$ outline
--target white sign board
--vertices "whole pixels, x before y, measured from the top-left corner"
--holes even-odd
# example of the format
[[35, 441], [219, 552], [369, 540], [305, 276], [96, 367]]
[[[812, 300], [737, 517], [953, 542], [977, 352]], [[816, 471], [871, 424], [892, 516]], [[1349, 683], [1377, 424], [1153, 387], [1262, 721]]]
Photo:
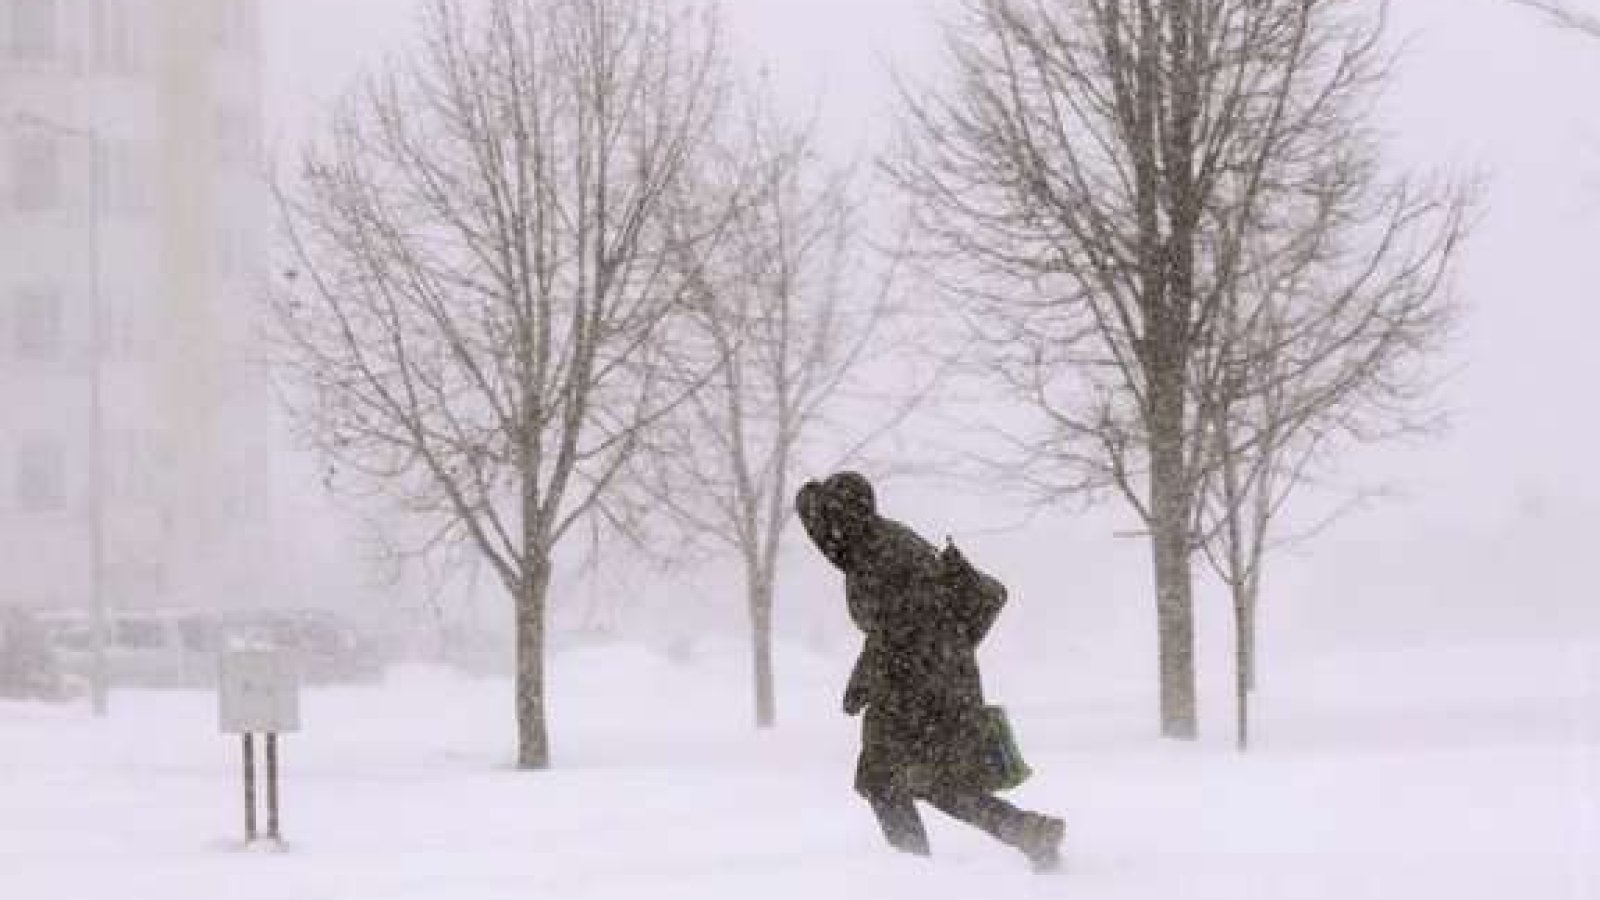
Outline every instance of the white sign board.
[[299, 729], [298, 686], [289, 655], [280, 650], [250, 649], [246, 650], [228, 650], [222, 653], [219, 689], [220, 729], [228, 734], [293, 732]]

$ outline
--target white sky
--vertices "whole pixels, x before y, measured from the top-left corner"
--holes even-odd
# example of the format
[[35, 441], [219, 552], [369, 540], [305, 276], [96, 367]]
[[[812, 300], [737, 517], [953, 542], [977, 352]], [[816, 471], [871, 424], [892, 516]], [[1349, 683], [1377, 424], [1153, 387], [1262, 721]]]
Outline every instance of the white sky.
[[[1491, 594], [1474, 566], [1496, 565], [1497, 585], [1539, 593], [1539, 602], [1592, 603], [1593, 587], [1582, 594], [1574, 581], [1600, 515], [1595, 387], [1600, 380], [1600, 126], [1600, 45], [1551, 28], [1503, 0], [1402, 0], [1393, 4], [1395, 32], [1409, 39], [1394, 88], [1381, 113], [1392, 130], [1397, 159], [1416, 167], [1473, 168], [1487, 176], [1486, 206], [1460, 271], [1459, 288], [1470, 314], [1451, 358], [1458, 369], [1442, 397], [1457, 414], [1450, 436], [1419, 448], [1361, 453], [1353, 477], [1399, 485], [1405, 498], [1351, 519], [1287, 563], [1284, 583], [1325, 610], [1367, 595], [1382, 605], [1412, 598], [1425, 609], [1448, 612], [1462, 587], [1484, 591], [1481, 603], [1514, 606], [1529, 598]], [[798, 104], [820, 91], [830, 142], [845, 148], [881, 136], [891, 98], [890, 62], [913, 75], [928, 70], [935, 38], [930, 11], [949, 0], [727, 0], [735, 40], [755, 58], [767, 59], [777, 81]], [[268, 136], [290, 148], [319, 104], [406, 36], [418, 0], [273, 0], [268, 9]], [[1112, 515], [1069, 523], [1045, 523], [995, 541], [989, 553], [1003, 555], [1014, 582], [1047, 584], [1065, 559], [1095, 588], [1113, 586], [1136, 572], [1141, 582], [1120, 591], [1143, 592], [1148, 571], [1139, 554], [1117, 549], [1117, 575], [1106, 568]], [[899, 496], [907, 520], [943, 533], [937, 522], [1005, 519], [974, 497]], [[1532, 583], [1510, 577], [1536, 557], [1545, 569]], [[1371, 562], [1366, 573], [1350, 571], [1353, 559]]]

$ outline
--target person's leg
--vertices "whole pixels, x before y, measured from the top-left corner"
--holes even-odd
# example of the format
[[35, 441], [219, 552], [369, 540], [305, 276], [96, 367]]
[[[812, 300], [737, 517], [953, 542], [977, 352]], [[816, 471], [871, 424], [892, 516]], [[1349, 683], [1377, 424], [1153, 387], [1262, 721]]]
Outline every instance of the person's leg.
[[892, 846], [904, 852], [920, 855], [929, 855], [929, 843], [922, 820], [915, 805], [915, 793], [911, 786], [910, 774], [902, 763], [901, 754], [897, 753], [892, 728], [896, 721], [877, 708], [869, 708], [863, 720], [862, 747], [857, 763], [855, 786], [858, 793], [868, 801], [885, 837]]
[[1024, 812], [1008, 802], [990, 794], [943, 786], [935, 786], [925, 792], [924, 799], [945, 814], [975, 827], [1005, 842], [1020, 826]]
[[945, 814], [976, 827], [1000, 841], [1023, 852], [1036, 867], [1042, 870], [1053, 869], [1059, 865], [1061, 841], [1064, 835], [1064, 823], [1058, 818], [1023, 810], [1000, 798], [984, 792], [943, 785], [930, 788], [923, 798]]
[[886, 787], [863, 792], [877, 819], [887, 841], [898, 850], [917, 855], [929, 855], [930, 849], [925, 827], [916, 808], [913, 796], [907, 792]]

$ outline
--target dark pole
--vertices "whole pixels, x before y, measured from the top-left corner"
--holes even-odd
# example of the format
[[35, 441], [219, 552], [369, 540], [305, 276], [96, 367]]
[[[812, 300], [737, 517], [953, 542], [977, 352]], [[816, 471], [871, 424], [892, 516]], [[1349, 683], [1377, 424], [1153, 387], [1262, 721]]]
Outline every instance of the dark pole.
[[268, 813], [267, 836], [275, 840], [281, 840], [279, 825], [277, 733], [270, 732], [265, 735], [267, 778], [267, 809]]
[[245, 829], [247, 842], [252, 841], [257, 837], [256, 826], [254, 753], [252, 734], [247, 732], [242, 737], [245, 798]]

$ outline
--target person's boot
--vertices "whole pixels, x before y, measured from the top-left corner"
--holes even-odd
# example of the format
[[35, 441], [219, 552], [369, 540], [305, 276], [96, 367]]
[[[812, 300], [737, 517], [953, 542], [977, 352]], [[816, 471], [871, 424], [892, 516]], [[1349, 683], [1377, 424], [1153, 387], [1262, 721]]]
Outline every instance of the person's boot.
[[887, 797], [875, 796], [868, 799], [877, 818], [884, 837], [893, 848], [903, 853], [918, 856], [930, 856], [931, 852], [927, 835], [920, 816], [909, 797]]
[[894, 849], [908, 855], [924, 857], [931, 856], [931, 849], [927, 837], [922, 832], [904, 832], [885, 836]]
[[1061, 861], [1060, 849], [1064, 836], [1064, 822], [1061, 818], [1024, 811], [1009, 836], [1009, 842], [1026, 856], [1036, 871], [1041, 872], [1053, 871], [1059, 868]]

